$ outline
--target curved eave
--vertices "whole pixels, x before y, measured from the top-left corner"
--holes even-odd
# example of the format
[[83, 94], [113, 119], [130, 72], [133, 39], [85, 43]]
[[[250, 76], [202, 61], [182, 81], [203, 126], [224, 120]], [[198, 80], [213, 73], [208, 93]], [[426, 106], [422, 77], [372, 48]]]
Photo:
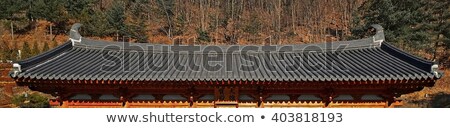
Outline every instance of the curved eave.
[[28, 69], [28, 68], [41, 63], [58, 55], [71, 48], [72, 48], [72, 45], [70, 40], [63, 44], [58, 46], [57, 47], [45, 52], [40, 54], [26, 59], [21, 61], [16, 62], [21, 65], [22, 70], [24, 70]]
[[386, 42], [383, 42], [381, 46], [381, 49], [397, 57], [410, 64], [415, 65], [419, 68], [426, 71], [431, 72], [431, 66], [435, 64], [437, 64], [436, 63], [411, 54], [401, 50], [398, 48]]

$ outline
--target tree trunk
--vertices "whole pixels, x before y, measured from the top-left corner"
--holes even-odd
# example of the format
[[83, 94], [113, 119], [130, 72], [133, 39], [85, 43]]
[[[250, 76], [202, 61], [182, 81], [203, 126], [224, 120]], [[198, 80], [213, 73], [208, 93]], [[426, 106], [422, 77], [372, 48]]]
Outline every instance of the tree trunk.
[[119, 41], [119, 35], [117, 30], [116, 33], [116, 41]]
[[11, 31], [11, 35], [12, 43], [14, 43], [14, 32], [13, 21], [10, 22]]
[[50, 24], [50, 38], [52, 38], [52, 24]]
[[277, 31], [277, 44], [280, 44], [281, 40], [280, 42], [281, 38], [281, 9], [282, 11], [281, 4], [281, 0], [278, 0], [278, 3], [276, 8], [277, 14], [278, 15], [277, 18], [277, 29], [276, 27]]
[[218, 42], [218, 30], [219, 20], [218, 22], [219, 18], [219, 11], [220, 5], [219, 1], [216, 1], [216, 8], [217, 6], [216, 11], [216, 18], [215, 22], [216, 20], [215, 31], [215, 44], [219, 43]]
[[231, 0], [231, 17], [234, 21], [234, 0]]
[[200, 2], [199, 5], [200, 5], [201, 17], [201, 30], [204, 31], [205, 31], [205, 12], [203, 6], [203, 0], [198, 1]]
[[168, 12], [167, 13], [167, 9], [164, 2], [166, 1], [161, 1], [163, 7], [167, 20], [169, 26], [168, 33], [167, 34], [169, 35], [167, 35], [169, 39], [172, 39], [171, 30], [172, 30], [172, 26], [171, 19]]
[[291, 12], [292, 26], [292, 30], [294, 33], [295, 34], [296, 34], [295, 27], [295, 22], [296, 24], [295, 19], [295, 0], [293, 0], [291, 4], [292, 4]]

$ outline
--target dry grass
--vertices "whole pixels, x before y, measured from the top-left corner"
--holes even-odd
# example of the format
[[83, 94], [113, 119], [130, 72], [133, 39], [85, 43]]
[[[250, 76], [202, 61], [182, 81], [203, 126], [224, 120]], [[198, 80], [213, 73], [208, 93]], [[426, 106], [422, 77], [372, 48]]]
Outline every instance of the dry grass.
[[410, 108], [411, 107], [415, 108], [420, 107], [450, 107], [450, 77], [449, 72], [450, 74], [450, 69], [446, 69], [443, 77], [437, 81], [434, 87], [427, 87], [420, 91], [404, 95], [403, 95], [398, 99], [402, 99], [404, 101], [404, 105], [401, 107], [406, 107]]
[[60, 44], [68, 40], [68, 35], [64, 34], [54, 35], [49, 35], [48, 30], [49, 27], [51, 23], [47, 21], [40, 20], [36, 22], [36, 27], [29, 31], [23, 34], [21, 34], [15, 33], [14, 37], [14, 41], [11, 37], [9, 30], [2, 32], [0, 41], [5, 42], [10, 46], [7, 47], [13, 48], [13, 43], [16, 43], [19, 49], [21, 49], [24, 42], [28, 42], [31, 46], [35, 41], [39, 46], [41, 50], [45, 41], [46, 42], [50, 45], [51, 45], [53, 41], [55, 41], [59, 44]]

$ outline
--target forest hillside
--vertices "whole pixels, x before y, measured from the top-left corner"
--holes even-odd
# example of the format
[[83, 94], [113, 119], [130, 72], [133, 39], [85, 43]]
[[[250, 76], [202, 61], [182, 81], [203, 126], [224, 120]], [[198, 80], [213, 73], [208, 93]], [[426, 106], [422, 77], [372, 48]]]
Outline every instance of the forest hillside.
[[[151, 43], [170, 44], [174, 43], [212, 45], [257, 44], [294, 44], [328, 42], [357, 39], [369, 36], [368, 27], [372, 24], [379, 24], [384, 27], [387, 41], [392, 44], [408, 52], [440, 64], [441, 69], [446, 71], [446, 76], [437, 83], [435, 90], [427, 90], [405, 96], [427, 100], [429, 94], [450, 94], [448, 77], [450, 38], [450, 1], [445, 0], [307, 0], [0, 0], [0, 63], [18, 61], [41, 53], [57, 46], [68, 40], [68, 32], [73, 23], [82, 23], [81, 32], [82, 36], [96, 39], [142, 43]], [[19, 49], [22, 54], [17, 54]]]

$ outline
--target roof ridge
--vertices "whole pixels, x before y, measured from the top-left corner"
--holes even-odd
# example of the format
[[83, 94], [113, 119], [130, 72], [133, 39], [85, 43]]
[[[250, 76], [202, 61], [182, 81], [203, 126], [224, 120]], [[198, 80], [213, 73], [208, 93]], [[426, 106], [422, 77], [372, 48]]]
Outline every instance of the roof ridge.
[[[373, 38], [368, 38], [356, 40], [348, 41], [331, 42], [327, 43], [305, 44], [297, 44], [275, 45], [223, 45], [219, 46], [215, 45], [173, 45], [151, 44], [134, 43], [124, 42], [113, 42], [97, 40], [93, 40], [88, 38], [84, 38], [80, 43], [74, 43], [74, 47], [86, 49], [103, 50], [129, 51], [145, 51], [160, 52], [179, 51], [186, 51], [186, 49], [195, 49], [204, 50], [210, 48], [219, 48], [223, 51], [228, 51], [227, 49], [239, 48], [237, 51], [254, 51], [256, 52], [267, 51], [266, 48], [270, 49], [274, 49], [277, 51], [284, 52], [295, 51], [293, 52], [324, 51], [350, 50], [369, 48], [375, 48], [380, 46], [371, 42]], [[293, 49], [291, 50], [285, 50], [287, 49]], [[255, 49], [251, 48], [257, 48]]]
[[[292, 44], [270, 45], [182, 45], [172, 44], [174, 45], [166, 44], [158, 44], [140, 43], [120, 42], [99, 40], [95, 40], [87, 38], [82, 38], [78, 31], [82, 24], [77, 23], [72, 26], [70, 33], [70, 41], [72, 42], [72, 46], [83, 48], [92, 49], [104, 49], [108, 46], [119, 46], [121, 50], [137, 50], [135, 49], [127, 49], [123, 46], [138, 46], [144, 49], [145, 51], [147, 47], [154, 47], [177, 46], [198, 46], [203, 48], [206, 47], [215, 46], [213, 47], [227, 48], [235, 46], [243, 47], [250, 46], [262, 47], [267, 46], [278, 46], [276, 47], [292, 46], [297, 48], [318, 47], [324, 50], [337, 50], [341, 44], [346, 46], [345, 50], [369, 48], [380, 47], [382, 42], [384, 41], [384, 37], [383, 28], [379, 25], [374, 25], [370, 26], [377, 30], [377, 33], [373, 36], [356, 40], [341, 41], [329, 42], [316, 43], [302, 44]], [[305, 51], [310, 51], [306, 49]], [[332, 45], [330, 48], [330, 44]]]

